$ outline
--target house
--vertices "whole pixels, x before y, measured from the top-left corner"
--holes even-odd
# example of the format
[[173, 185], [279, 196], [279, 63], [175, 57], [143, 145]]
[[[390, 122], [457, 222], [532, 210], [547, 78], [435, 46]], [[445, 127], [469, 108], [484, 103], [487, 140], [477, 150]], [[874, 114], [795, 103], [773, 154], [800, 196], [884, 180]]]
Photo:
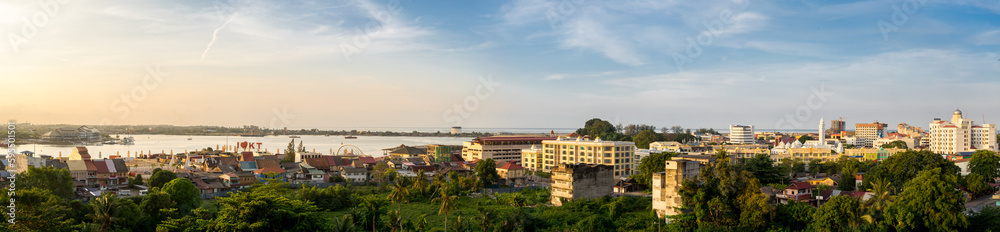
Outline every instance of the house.
[[273, 178], [268, 176], [270, 175], [274, 175], [273, 179], [274, 178], [278, 178], [284, 181], [287, 181], [286, 171], [283, 169], [275, 167], [269, 167], [267, 168], [261, 168], [254, 171], [253, 172], [256, 177], [260, 180], [266, 182], [265, 178]]
[[116, 171], [115, 176], [119, 177], [118, 183], [123, 184], [127, 183], [129, 176], [129, 169], [127, 165], [124, 160], [120, 159], [110, 159], [110, 160], [115, 168]]
[[427, 154], [427, 148], [421, 148], [408, 146], [401, 144], [400, 146], [392, 148], [387, 149], [383, 149], [384, 154], [392, 157], [403, 158], [419, 157], [419, 156]]
[[252, 161], [239, 161], [239, 167], [241, 169], [239, 170], [252, 172], [258, 170], [257, 164], [255, 161], [251, 160]]
[[255, 160], [253, 156], [253, 152], [249, 152], [243, 151], [245, 152], [241, 152], [239, 157], [239, 161], [244, 162], [256, 161]]
[[815, 186], [807, 182], [796, 182], [791, 184], [783, 190], [782, 194], [778, 194], [777, 197], [780, 203], [786, 203], [790, 201], [809, 202], [813, 201], [813, 191], [815, 188]]
[[527, 177], [526, 170], [515, 162], [507, 162], [500, 167], [496, 168], [497, 173], [502, 179], [506, 180], [506, 183], [511, 186], [522, 185], [526, 182]]
[[819, 193], [816, 197], [816, 202], [817, 206], [824, 204], [828, 201], [835, 196], [849, 196], [857, 198], [863, 202], [874, 196], [874, 194], [862, 191], [844, 191], [838, 190], [832, 189], [834, 190], [824, 190]]
[[103, 186], [111, 184], [117, 184], [117, 176], [114, 183], [109, 183], [109, 179], [111, 179], [112, 172], [110, 171], [106, 161], [102, 160], [95, 160], [92, 162], [96, 169], [96, 178], [97, 184]]
[[808, 183], [812, 185], [817, 186], [821, 185], [832, 186], [836, 186], [839, 182], [839, 177], [833, 176], [835, 177], [831, 177], [817, 178], [807, 180]]
[[617, 193], [624, 193], [636, 191], [640, 190], [639, 186], [641, 186], [632, 178], [620, 178], [615, 182], [614, 187], [614, 192]]
[[88, 181], [88, 171], [87, 164], [82, 160], [67, 160], [68, 169], [70, 172], [71, 176], [74, 180], [74, 187], [80, 187], [87, 186], [89, 182]]
[[[329, 175], [323, 171], [317, 169], [307, 164], [303, 163], [298, 165], [298, 168], [292, 169], [288, 169], [289, 173], [293, 173], [297, 176], [296, 180], [300, 183], [321, 183], [329, 181]], [[295, 170], [294, 172], [291, 170]]]
[[358, 157], [358, 161], [362, 164], [364, 168], [369, 169], [371, 169], [375, 167], [377, 163], [377, 161], [372, 157]]
[[356, 182], [364, 182], [368, 180], [368, 170], [365, 168], [348, 167], [344, 166], [345, 167], [341, 167], [340, 174], [342, 177], [349, 181]]

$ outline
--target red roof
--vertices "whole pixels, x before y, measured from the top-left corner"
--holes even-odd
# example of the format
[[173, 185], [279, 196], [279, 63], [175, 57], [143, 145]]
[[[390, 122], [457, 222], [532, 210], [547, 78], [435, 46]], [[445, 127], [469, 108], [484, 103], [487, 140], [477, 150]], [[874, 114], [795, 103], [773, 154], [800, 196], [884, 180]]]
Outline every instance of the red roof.
[[372, 157], [360, 157], [358, 158], [362, 163], [369, 164], [375, 164], [376, 162], [376, 160]]
[[509, 141], [537, 141], [550, 140], [554, 140], [557, 138], [553, 137], [547, 137], [525, 136], [512, 136], [510, 137], [486, 137], [476, 138], [476, 140], [486, 142]]
[[258, 169], [254, 171], [253, 172], [257, 174], [274, 173], [282, 174], [286, 172], [285, 170], [280, 168], [269, 167], [267, 168]]
[[330, 160], [326, 158], [308, 158], [304, 160], [308, 165], [318, 169], [327, 170], [331, 169], [330, 168], [329, 162]]
[[277, 161], [273, 160], [258, 160], [257, 163], [257, 167], [260, 168], [267, 168], [269, 167], [280, 168], [280, 166]]
[[97, 170], [96, 166], [93, 161], [89, 160], [85, 160], [84, 163], [85, 163], [87, 167], [87, 171], [90, 172], [96, 172]]
[[515, 163], [517, 162], [508, 162], [501, 167], [499, 168], [502, 169], [513, 170], [524, 169], [523, 167], [517, 164]]
[[795, 182], [797, 183], [793, 183], [787, 187], [785, 188], [788, 189], [794, 189], [799, 190], [806, 189], [810, 189], [816, 187], [811, 184], [807, 182]]
[[85, 147], [76, 147], [80, 154], [82, 159], [90, 159], [91, 157], [89, 154], [88, 149]]
[[107, 162], [99, 161], [97, 162], [92, 162], [95, 167], [96, 168], [98, 173], [110, 173], [110, 172], [107, 166]]
[[241, 156], [242, 160], [240, 161], [254, 161], [253, 154], [252, 152], [241, 152]]

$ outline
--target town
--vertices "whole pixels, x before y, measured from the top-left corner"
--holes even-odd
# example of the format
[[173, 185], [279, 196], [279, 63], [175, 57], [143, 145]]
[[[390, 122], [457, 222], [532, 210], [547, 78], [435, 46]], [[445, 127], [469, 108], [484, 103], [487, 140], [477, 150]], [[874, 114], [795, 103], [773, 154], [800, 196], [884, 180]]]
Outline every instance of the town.
[[[850, 228], [861, 230], [963, 230], [992, 224], [977, 224], [977, 220], [996, 220], [1000, 215], [997, 189], [1000, 178], [1000, 156], [996, 156], [999, 135], [994, 124], [975, 124], [956, 109], [949, 118], [929, 120], [927, 130], [900, 122], [893, 131], [886, 122], [858, 123], [848, 132], [843, 119], [819, 120], [816, 131], [799, 133], [756, 131], [754, 125], [730, 125], [727, 134], [708, 129], [658, 128], [647, 125], [616, 125], [594, 118], [574, 133], [521, 134], [478, 137], [460, 144], [417, 144], [383, 148], [377, 156], [346, 144], [344, 150], [321, 153], [292, 138], [283, 151], [262, 150], [261, 144], [242, 142], [214, 146], [195, 151], [142, 151], [99, 158], [84, 146], [75, 147], [67, 156], [20, 151], [11, 162], [4, 158], [0, 181], [19, 186], [18, 194], [3, 199], [18, 206], [15, 229], [34, 230], [49, 228], [75, 229], [180, 231], [188, 227], [200, 230], [227, 230], [261, 222], [260, 230], [299, 229], [422, 231], [440, 228], [450, 231], [502, 229], [551, 230], [625, 230], [666, 231], [723, 228], [840, 231]], [[43, 136], [48, 139], [59, 139], [52, 134], [68, 134], [71, 138], [102, 137], [100, 130], [84, 126], [77, 131], [59, 128]], [[578, 217], [548, 215], [562, 210], [585, 211]], [[952, 218], [929, 227], [920, 221], [940, 220], [944, 212]], [[918, 216], [895, 217], [902, 209]], [[251, 207], [256, 212], [238, 213], [244, 207]], [[927, 201], [944, 203], [923, 206]], [[49, 201], [25, 200], [35, 197]]]

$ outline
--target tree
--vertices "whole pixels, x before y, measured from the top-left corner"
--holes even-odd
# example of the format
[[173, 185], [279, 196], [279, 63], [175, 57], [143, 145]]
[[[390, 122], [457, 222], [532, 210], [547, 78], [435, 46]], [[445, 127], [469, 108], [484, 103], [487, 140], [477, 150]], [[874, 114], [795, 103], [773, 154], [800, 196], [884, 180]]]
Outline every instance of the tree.
[[163, 187], [167, 183], [177, 178], [176, 174], [174, 172], [167, 170], [161, 170], [163, 171], [154, 172], [154, 174], [150, 177], [149, 182], [149, 188], [158, 187]]
[[[396, 214], [399, 215], [401, 211], [401, 204], [408, 201], [407, 200], [409, 193], [408, 189], [400, 182], [396, 182], [396, 183], [393, 189], [387, 197], [392, 203], [397, 204], [397, 209]], [[402, 228], [399, 229], [402, 230]]]
[[362, 221], [361, 225], [362, 224], [366, 226], [371, 225], [371, 227], [365, 229], [372, 229], [373, 232], [377, 230], [376, 223], [380, 220], [377, 218], [381, 215], [385, 214], [385, 210], [386, 200], [373, 195], [371, 196], [364, 197], [360, 205], [365, 211], [366, 217], [365, 215], [364, 220], [368, 220], [368, 218], [371, 218], [371, 221]]
[[989, 185], [989, 180], [976, 173], [971, 173], [965, 177], [965, 185], [966, 189], [970, 192], [976, 197], [986, 195], [994, 192], [995, 191], [993, 187]]
[[949, 172], [944, 172], [941, 167], [922, 171], [913, 179], [906, 183], [901, 193], [897, 196], [896, 201], [887, 208], [886, 213], [887, 218], [894, 224], [897, 230], [904, 231], [956, 231], [967, 226], [968, 222], [964, 212], [964, 202], [961, 192], [957, 190], [958, 182], [956, 175]]
[[170, 195], [172, 200], [175, 202], [179, 210], [183, 213], [189, 212], [191, 210], [199, 207], [201, 203], [201, 198], [200, 191], [188, 178], [177, 178], [172, 180], [163, 186], [162, 191]]
[[882, 145], [879, 147], [889, 149], [893, 148], [902, 149], [909, 149], [909, 148], [905, 141], [897, 140]]
[[28, 169], [24, 173], [20, 173], [15, 176], [18, 187], [23, 186], [29, 186], [33, 188], [39, 188], [44, 189], [57, 196], [68, 199], [74, 196], [73, 180], [68, 170], [69, 169], [61, 169], [48, 166], [40, 168], [35, 168], [34, 166], [28, 165]]
[[500, 178], [496, 170], [496, 163], [492, 158], [488, 158], [480, 161], [476, 164], [475, 170], [476, 174], [483, 185], [484, 186], [489, 186], [497, 182]]
[[970, 174], [977, 174], [990, 183], [995, 183], [996, 178], [1000, 177], [1000, 157], [995, 152], [987, 150], [979, 150], [974, 152], [970, 161], [969, 162], [969, 168]]
[[659, 134], [652, 130], [643, 130], [635, 135], [633, 138], [633, 141], [638, 148], [643, 149], [648, 149], [650, 143], [663, 140], [663, 136]]
[[815, 175], [819, 174], [822, 169], [822, 161], [818, 159], [812, 159], [814, 160], [810, 160], [808, 164], [808, 168], [812, 176], [817, 176]]
[[[5, 211], [10, 210], [16, 210], [15, 223], [7, 223], [10, 219], [10, 211], [3, 214], [4, 218], [3, 224], [0, 228], [7, 228], [13, 231], [69, 231], [71, 226], [77, 222], [70, 217], [72, 210], [66, 201], [66, 199], [51, 193], [48, 189], [42, 188], [30, 188], [23, 190], [17, 190], [14, 199], [13, 205], [17, 205], [15, 209], [5, 209]], [[4, 206], [12, 205], [10, 196], [7, 194], [2, 194], [0, 203]]]
[[662, 153], [655, 153], [643, 158], [640, 162], [637, 173], [631, 177], [638, 183], [642, 184], [646, 186], [652, 186], [651, 178], [653, 173], [661, 172], [665, 171], [665, 162], [669, 160], [672, 157], [677, 155], [677, 153], [666, 152]]
[[811, 140], [815, 139], [808, 135], [803, 135], [799, 137], [798, 141], [802, 143], [807, 143], [805, 142]]
[[300, 141], [298, 148], [298, 152], [303, 153], [307, 152], [306, 151], [306, 149], [303, 144], [303, 141]]
[[791, 201], [786, 204], [776, 204], [775, 215], [772, 222], [773, 225], [778, 225], [784, 228], [784, 231], [802, 231], [806, 229], [809, 224], [813, 221], [813, 217], [815, 210], [817, 209], [808, 204], [795, 201]]
[[152, 189], [154, 190], [148, 192], [146, 196], [143, 196], [143, 199], [139, 206], [142, 211], [147, 215], [148, 215], [154, 224], [158, 224], [162, 221], [167, 219], [175, 214], [177, 210], [175, 204], [171, 198], [171, 195], [161, 191], [157, 188]]
[[856, 188], [855, 174], [857, 173], [857, 164], [849, 162], [842, 167], [841, 174], [841, 180], [838, 184], [837, 189], [844, 191], [854, 191]]
[[670, 129], [673, 134], [680, 134], [684, 132], [683, 128], [680, 126], [672, 126]]
[[113, 193], [106, 193], [90, 202], [93, 209], [93, 213], [92, 217], [95, 223], [98, 223], [100, 231], [109, 231], [120, 220], [119, 216], [121, 211], [121, 207], [118, 199]]
[[976, 212], [972, 213], [968, 216], [969, 226], [966, 231], [1000, 231], [1000, 206], [989, 206], [989, 205]]
[[130, 184], [131, 185], [144, 185], [143, 178], [141, 174], [137, 174], [135, 178], [131, 179]]
[[272, 191], [249, 191], [245, 192], [237, 192], [227, 197], [216, 198], [219, 208], [217, 215], [210, 223], [210, 231], [319, 231], [324, 230], [328, 227], [326, 219], [322, 217], [318, 208], [307, 202], [289, 199], [276, 194]]
[[876, 179], [872, 181], [872, 188], [866, 190], [874, 195], [872, 197], [863, 203], [863, 207], [867, 209], [867, 214], [860, 217], [868, 224], [888, 225], [883, 221], [885, 209], [894, 202], [892, 184], [882, 179]]
[[817, 209], [813, 215], [813, 222], [810, 226], [817, 231], [849, 231], [859, 226], [859, 211], [861, 206], [860, 201], [856, 198], [852, 196], [841, 195], [832, 197], [829, 201]]
[[760, 181], [762, 185], [775, 184], [787, 184], [788, 181], [784, 174], [787, 172], [783, 167], [785, 166], [775, 165], [773, 160], [770, 159], [770, 155], [766, 154], [757, 154], [752, 158], [743, 160], [743, 167], [750, 172]]
[[882, 179], [893, 184], [893, 188], [900, 189], [908, 181], [914, 179], [919, 172], [936, 168], [940, 168], [942, 173], [947, 173], [957, 176], [960, 170], [954, 163], [945, 159], [941, 156], [928, 151], [920, 151], [908, 150], [891, 156], [869, 170], [865, 176], [864, 188], [870, 187], [869, 180], [878, 179]]
[[453, 196], [448, 194], [447, 187], [444, 187], [441, 192], [441, 196], [435, 199], [435, 201], [439, 201], [441, 204], [438, 214], [445, 214], [445, 231], [447, 231], [448, 216], [449, 216], [451, 212], [455, 207], [455, 201], [457, 200], [457, 196]]
[[285, 150], [285, 159], [289, 159], [290, 156], [292, 158], [290, 158], [293, 162], [295, 159], [296, 152], [295, 145], [294, 141], [296, 140], [292, 139]]
[[699, 181], [691, 180], [683, 180], [681, 191], [684, 206], [691, 210], [698, 227], [702, 229], [725, 229], [734, 230], [738, 229], [755, 230], [763, 229], [767, 218], [773, 210], [767, 203], [767, 198], [760, 190], [760, 183], [749, 171], [740, 170], [738, 165], [731, 165], [731, 159], [724, 151], [720, 150], [715, 155], [716, 161], [708, 166], [703, 168], [699, 176]]

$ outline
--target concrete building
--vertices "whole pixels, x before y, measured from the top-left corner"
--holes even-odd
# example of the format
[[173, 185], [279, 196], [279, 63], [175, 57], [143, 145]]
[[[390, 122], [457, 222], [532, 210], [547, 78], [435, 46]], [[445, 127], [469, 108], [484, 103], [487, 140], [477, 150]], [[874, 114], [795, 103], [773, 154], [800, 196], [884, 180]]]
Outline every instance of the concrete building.
[[88, 126], [82, 126], [78, 128], [59, 128], [44, 134], [40, 138], [51, 141], [75, 142], [82, 141], [97, 141], [101, 140], [102, 135], [100, 131], [92, 127]]
[[613, 174], [615, 179], [629, 176], [633, 174], [636, 165], [639, 161], [635, 154], [635, 146], [633, 142], [617, 141], [604, 141], [599, 138], [592, 140], [583, 139], [578, 137], [575, 139], [566, 139], [561, 137], [555, 140], [545, 140], [542, 145], [543, 153], [543, 170], [548, 171], [557, 166], [564, 164], [592, 164], [607, 165], [613, 168]]
[[496, 168], [497, 173], [501, 179], [506, 180], [506, 184], [514, 186], [517, 185], [521, 185], [525, 183], [527, 176], [525, 168], [519, 165], [514, 162], [508, 162], [499, 167]]
[[838, 134], [844, 131], [846, 124], [843, 120], [831, 120], [831, 127], [825, 131], [828, 134]]
[[955, 110], [950, 121], [944, 121], [939, 118], [935, 118], [929, 125], [930, 151], [939, 154], [954, 154], [979, 150], [984, 150], [997, 151], [996, 131], [997, 133], [995, 124], [991, 124], [973, 125], [973, 120], [963, 118], [961, 110]]
[[542, 169], [543, 159], [543, 150], [537, 146], [533, 145], [527, 149], [522, 149], [521, 153], [522, 159], [522, 165], [526, 169], [530, 171], [537, 171]]
[[654, 173], [652, 177], [652, 192], [653, 208], [656, 212], [658, 217], [662, 217], [680, 214], [681, 212], [676, 209], [683, 206], [682, 198], [679, 192], [681, 191], [683, 181], [694, 179], [700, 174], [700, 168], [706, 164], [695, 159], [687, 159], [683, 157], [675, 157], [670, 160], [665, 162], [665, 172]]
[[462, 127], [458, 126], [452, 126], [450, 132], [452, 134], [461, 134], [462, 132]]
[[467, 141], [463, 143], [462, 158], [467, 161], [477, 160], [492, 159], [498, 163], [517, 161], [521, 161], [521, 150], [530, 148], [533, 145], [541, 145], [543, 141], [551, 140], [555, 140], [555, 137], [547, 137], [537, 136], [533, 137], [527, 136], [512, 136], [508, 137], [502, 136], [497, 136], [493, 137], [485, 137], [477, 138], [472, 141]]
[[906, 151], [906, 149], [901, 149], [893, 148], [889, 149], [883, 148], [854, 148], [852, 149], [845, 149], [844, 155], [853, 158], [858, 159], [862, 161], [874, 161], [876, 162], [884, 160], [893, 155], [900, 152]]
[[730, 134], [729, 132], [730, 143], [735, 144], [754, 144], [756, 141], [754, 137], [754, 125], [749, 125], [745, 126], [743, 125], [730, 125]]
[[671, 152], [681, 152], [681, 147], [684, 145], [680, 143], [675, 141], [657, 141], [659, 142], [654, 142], [650, 143], [649, 148], [650, 152], [664, 152], [662, 151]]
[[911, 126], [905, 123], [899, 123], [897, 126], [897, 133], [909, 136], [910, 137], [922, 137], [926, 133], [922, 128]]
[[887, 124], [876, 121], [874, 123], [864, 124], [862, 123], [856, 124], [855, 131], [855, 137], [864, 138], [868, 138], [862, 142], [864, 142], [863, 147], [872, 147], [875, 139], [883, 137], [885, 134], [885, 129], [887, 126]]
[[567, 200], [587, 198], [596, 198], [611, 195], [613, 192], [614, 183], [616, 179], [613, 176], [613, 167], [605, 165], [571, 164], [562, 164], [552, 168], [551, 203], [557, 206], [561, 206], [563, 202]]
[[40, 168], [44, 167], [47, 159], [52, 157], [49, 157], [35, 154], [29, 151], [25, 151], [15, 155], [16, 160], [14, 164], [14, 168], [12, 169], [8, 166], [8, 170], [14, 170], [18, 173], [25, 172], [27, 171], [29, 166], [36, 168]]

